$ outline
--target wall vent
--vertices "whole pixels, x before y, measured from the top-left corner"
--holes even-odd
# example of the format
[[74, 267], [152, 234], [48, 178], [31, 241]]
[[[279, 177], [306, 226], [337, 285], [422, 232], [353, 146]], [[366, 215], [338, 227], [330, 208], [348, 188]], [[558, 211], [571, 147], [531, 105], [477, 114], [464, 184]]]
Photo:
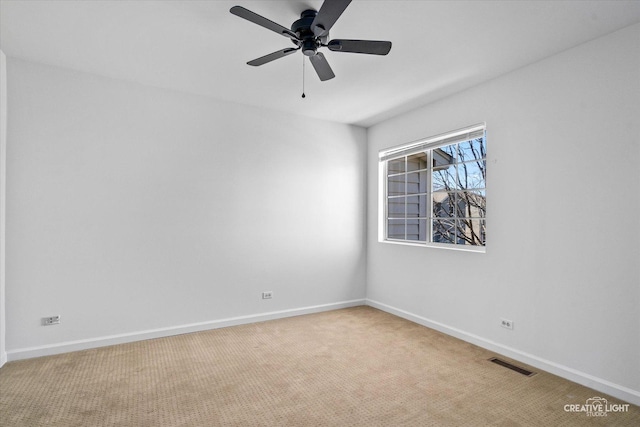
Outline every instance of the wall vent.
[[488, 360], [499, 365], [505, 367], [521, 374], [529, 377], [535, 375], [535, 372], [530, 371], [520, 367], [514, 365], [498, 358], [493, 357]]

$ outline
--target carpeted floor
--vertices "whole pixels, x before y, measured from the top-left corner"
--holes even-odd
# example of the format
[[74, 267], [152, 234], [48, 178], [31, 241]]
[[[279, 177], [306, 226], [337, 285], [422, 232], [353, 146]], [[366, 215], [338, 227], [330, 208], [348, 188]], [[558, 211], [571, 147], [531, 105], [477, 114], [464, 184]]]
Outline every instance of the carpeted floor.
[[605, 425], [640, 426], [640, 407], [632, 405], [625, 411], [591, 418], [582, 412], [564, 412], [566, 404], [582, 404], [595, 396], [607, 398], [609, 404], [625, 404], [618, 400], [544, 372], [528, 377], [488, 361], [496, 354], [370, 307], [346, 309], [184, 335], [8, 363], [0, 371], [0, 426], [406, 426], [570, 426]]

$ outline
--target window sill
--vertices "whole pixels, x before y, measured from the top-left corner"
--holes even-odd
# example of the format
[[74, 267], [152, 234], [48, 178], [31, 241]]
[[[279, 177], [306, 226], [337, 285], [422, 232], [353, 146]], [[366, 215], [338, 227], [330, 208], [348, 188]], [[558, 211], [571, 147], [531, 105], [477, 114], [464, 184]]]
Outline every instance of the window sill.
[[406, 241], [386, 240], [382, 239], [379, 243], [408, 246], [431, 248], [450, 250], [457, 251], [469, 252], [482, 253], [486, 253], [486, 246], [467, 246], [447, 244], [429, 243], [410, 242]]

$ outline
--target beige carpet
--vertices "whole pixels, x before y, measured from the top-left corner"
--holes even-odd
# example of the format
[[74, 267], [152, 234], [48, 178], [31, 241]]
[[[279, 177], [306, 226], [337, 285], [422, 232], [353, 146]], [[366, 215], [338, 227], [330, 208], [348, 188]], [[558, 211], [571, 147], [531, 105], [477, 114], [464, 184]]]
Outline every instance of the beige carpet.
[[605, 417], [590, 417], [583, 413], [564, 412], [566, 404], [585, 404], [586, 400], [597, 396], [606, 398], [610, 404], [623, 402], [544, 372], [527, 377], [486, 360], [495, 354], [370, 307], [347, 309], [40, 358], [7, 363], [0, 371], [0, 426], [391, 426], [568, 426], [605, 425], [640, 426], [640, 407], [630, 405], [627, 412], [610, 413]]

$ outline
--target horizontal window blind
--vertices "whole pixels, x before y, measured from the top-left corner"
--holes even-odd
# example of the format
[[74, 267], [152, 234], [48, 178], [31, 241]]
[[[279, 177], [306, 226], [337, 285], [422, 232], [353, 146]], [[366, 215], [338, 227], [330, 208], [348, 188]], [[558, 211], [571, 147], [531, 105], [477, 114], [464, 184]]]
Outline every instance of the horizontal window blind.
[[385, 161], [397, 157], [405, 156], [417, 153], [429, 149], [435, 148], [442, 146], [479, 138], [484, 136], [486, 127], [486, 123], [481, 123], [472, 126], [434, 136], [407, 144], [383, 150], [379, 152], [379, 161]]

